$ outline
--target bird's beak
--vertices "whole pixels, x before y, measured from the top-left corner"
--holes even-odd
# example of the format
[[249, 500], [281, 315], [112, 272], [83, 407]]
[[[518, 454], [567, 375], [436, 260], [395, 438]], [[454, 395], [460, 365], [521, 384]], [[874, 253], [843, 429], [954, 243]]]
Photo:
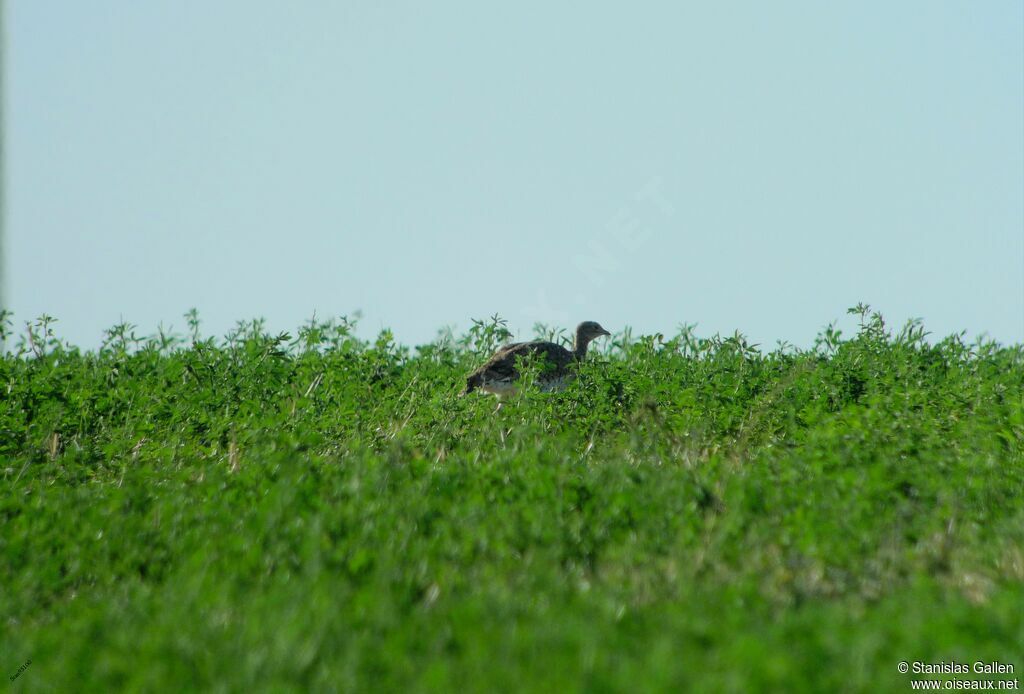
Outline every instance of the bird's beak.
[[601, 335], [604, 336], [610, 336], [611, 334], [610, 332], [602, 328], [601, 331]]

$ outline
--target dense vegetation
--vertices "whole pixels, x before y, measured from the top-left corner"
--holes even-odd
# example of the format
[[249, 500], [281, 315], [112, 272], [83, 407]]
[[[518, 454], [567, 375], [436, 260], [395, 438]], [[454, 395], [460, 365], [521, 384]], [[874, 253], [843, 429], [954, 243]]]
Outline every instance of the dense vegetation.
[[527, 389], [500, 409], [486, 396], [457, 397], [467, 371], [508, 336], [501, 320], [477, 322], [469, 334], [409, 349], [384, 332], [373, 342], [358, 340], [347, 320], [308, 324], [295, 335], [268, 335], [260, 322], [245, 323], [224, 339], [204, 338], [193, 314], [190, 336], [137, 339], [127, 324], [111, 329], [101, 350], [84, 352], [59, 341], [45, 316], [8, 340], [9, 353], [0, 360], [0, 650], [5, 677], [32, 662], [10, 686], [25, 691], [207, 690], [552, 691], [764, 690], [908, 691], [910, 676], [896, 672], [899, 661], [1002, 661], [1024, 669], [1024, 349], [953, 337], [929, 340], [918, 323], [894, 332], [862, 305], [859, 332], [848, 339], [828, 328], [809, 351], [784, 346], [765, 354], [738, 337], [699, 338], [685, 327], [676, 337], [617, 335], [584, 365], [568, 391], [551, 395]]

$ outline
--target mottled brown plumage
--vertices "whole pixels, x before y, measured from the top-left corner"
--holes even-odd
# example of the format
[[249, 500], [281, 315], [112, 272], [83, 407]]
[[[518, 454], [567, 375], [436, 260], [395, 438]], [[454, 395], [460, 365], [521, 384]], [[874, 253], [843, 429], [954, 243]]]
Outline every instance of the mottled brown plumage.
[[577, 326], [573, 351], [549, 341], [534, 341], [509, 344], [499, 349], [487, 362], [468, 377], [463, 395], [478, 389], [501, 396], [513, 393], [520, 375], [516, 365], [517, 358], [532, 356], [536, 359], [543, 360], [542, 371], [538, 378], [538, 384], [542, 390], [560, 390], [571, 375], [571, 365], [585, 357], [589, 343], [595, 338], [611, 334], [594, 321], [585, 321]]

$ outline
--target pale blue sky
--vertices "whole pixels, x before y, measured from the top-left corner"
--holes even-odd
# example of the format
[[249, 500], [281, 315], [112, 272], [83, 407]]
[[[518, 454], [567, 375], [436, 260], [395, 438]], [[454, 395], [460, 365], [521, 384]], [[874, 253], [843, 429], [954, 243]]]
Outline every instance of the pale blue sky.
[[962, 329], [1008, 342], [1024, 341], [1024, 5], [1019, 0], [859, 2], [484, 3], [8, 0], [8, 296], [19, 321], [45, 312], [60, 318], [59, 334], [93, 347], [104, 329], [123, 317], [150, 333], [160, 321], [184, 329], [183, 312], [195, 305], [208, 331], [221, 335], [238, 319], [264, 315], [273, 329], [292, 329], [310, 317], [362, 312], [365, 335], [387, 325], [406, 344], [427, 341], [441, 328], [499, 312], [521, 336], [538, 320], [566, 325], [593, 318], [611, 329], [672, 332], [680, 322], [697, 323], [699, 334], [740, 330], [767, 347], [780, 338], [806, 347], [820, 329], [858, 301], [871, 303], [895, 323], [917, 316], [938, 336]]

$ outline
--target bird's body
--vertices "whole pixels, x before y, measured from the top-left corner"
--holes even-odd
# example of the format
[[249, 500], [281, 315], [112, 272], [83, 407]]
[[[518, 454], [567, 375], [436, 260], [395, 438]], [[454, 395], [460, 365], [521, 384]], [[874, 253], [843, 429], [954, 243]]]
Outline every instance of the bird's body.
[[597, 337], [610, 334], [595, 322], [588, 321], [578, 325], [573, 350], [569, 350], [562, 346], [548, 341], [535, 341], [515, 343], [503, 346], [484, 364], [468, 377], [464, 394], [477, 390], [497, 395], [499, 399], [515, 393], [520, 375], [517, 364], [518, 360], [531, 357], [541, 362], [541, 370], [537, 378], [537, 384], [542, 391], [554, 391], [563, 389], [572, 376], [571, 366], [584, 358], [590, 341]]

